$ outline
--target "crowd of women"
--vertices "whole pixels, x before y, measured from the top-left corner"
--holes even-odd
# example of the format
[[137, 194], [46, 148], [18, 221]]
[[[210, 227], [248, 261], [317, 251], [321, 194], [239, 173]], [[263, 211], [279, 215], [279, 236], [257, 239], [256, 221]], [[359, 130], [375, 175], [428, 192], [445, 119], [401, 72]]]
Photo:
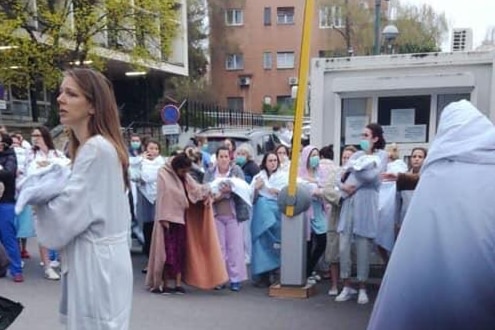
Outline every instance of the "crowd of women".
[[[27, 240], [36, 236], [35, 231], [36, 212], [30, 206], [26, 206], [20, 214], [16, 215], [14, 209], [16, 197], [19, 193], [18, 184], [41, 164], [48, 163], [54, 159], [66, 159], [67, 155], [56, 149], [51, 134], [46, 127], [42, 126], [31, 130], [31, 143], [25, 140], [20, 132], [8, 133], [4, 127], [1, 132], [0, 157], [0, 179], [3, 189], [3, 193], [0, 199], [0, 210], [2, 221], [0, 228], [1, 240], [10, 261], [9, 269], [15, 283], [24, 281], [22, 269], [24, 265], [24, 260], [31, 259], [32, 252], [27, 251]], [[39, 244], [40, 265], [43, 269], [45, 278], [49, 280], [60, 280], [59, 272], [60, 263], [57, 251], [48, 249]]]
[[[130, 140], [130, 157], [133, 200], [136, 217], [142, 225], [144, 236], [144, 252], [148, 258], [148, 264], [143, 266], [147, 286], [152, 293], [185, 294], [183, 283], [205, 289], [223, 289], [227, 287], [238, 292], [249, 277], [256, 287], [267, 287], [278, 281], [280, 265], [281, 227], [282, 214], [277, 204], [278, 194], [288, 183], [290, 165], [290, 150], [282, 145], [265, 154], [259, 167], [254, 160], [250, 144], [235, 145], [234, 141], [226, 139], [215, 155], [205, 155], [206, 151], [200, 147], [208, 142], [204, 140], [191, 142], [187, 147], [176, 152], [168, 160], [162, 157], [159, 143], [151, 139], [142, 140], [140, 136], [134, 134]], [[343, 148], [341, 167], [334, 163], [332, 145], [320, 149], [311, 145], [303, 147], [298, 168], [298, 183], [307, 187], [311, 193], [311, 207], [304, 213], [307, 224], [307, 274], [309, 284], [313, 284], [325, 277], [331, 279], [331, 287], [328, 293], [338, 302], [350, 300], [356, 293], [358, 304], [369, 303], [366, 287], [370, 269], [370, 256], [375, 247], [386, 264], [412, 194], [415, 180], [426, 154], [426, 149], [414, 148], [409, 158], [409, 166], [400, 158], [398, 147], [393, 144], [386, 147], [381, 125], [369, 124], [363, 131], [359, 152], [353, 145]], [[355, 249], [359, 291], [353, 289], [351, 281], [351, 246]], [[344, 285], [339, 293], [340, 279]], [[412, 176], [413, 184], [408, 184]]]
[[[282, 215], [277, 204], [278, 193], [287, 185], [290, 166], [290, 150], [282, 145], [264, 155], [259, 167], [254, 160], [254, 153], [249, 143], [236, 146], [234, 141], [226, 139], [215, 155], [206, 155], [200, 146], [208, 141], [192, 141], [187, 147], [168, 158], [162, 157], [161, 143], [152, 139], [143, 139], [138, 135], [132, 135], [129, 140], [129, 176], [131, 183], [129, 194], [132, 214], [143, 230], [143, 251], [149, 260], [141, 272], [147, 273], [146, 285], [155, 293], [185, 293], [182, 282], [204, 289], [223, 289], [228, 285], [231, 291], [239, 291], [242, 283], [250, 277], [256, 287], [267, 287], [278, 280], [280, 264], [281, 222]], [[371, 123], [364, 130], [359, 152], [354, 146], [345, 147], [341, 156], [341, 167], [335, 164], [331, 145], [320, 149], [310, 145], [302, 148], [297, 181], [309, 187], [312, 195], [311, 207], [306, 213], [308, 234], [307, 277], [311, 285], [324, 278], [330, 278], [331, 287], [328, 293], [338, 301], [347, 301], [357, 294], [359, 303], [367, 303], [366, 283], [369, 275], [371, 253], [375, 246], [386, 264], [415, 186], [415, 181], [427, 152], [424, 148], [413, 148], [408, 166], [400, 159], [397, 145], [385, 146], [382, 127]], [[1, 133], [0, 179], [4, 186], [4, 192], [0, 200], [1, 212], [12, 220], [2, 226], [2, 241], [10, 260], [10, 272], [15, 282], [22, 282], [22, 259], [31, 259], [26, 247], [26, 239], [35, 236], [34, 225], [36, 214], [29, 205], [16, 217], [13, 210], [16, 192], [16, 182], [29, 173], [34, 163], [67, 157], [66, 153], [56, 150], [48, 129], [40, 127], [32, 131], [30, 144], [18, 133], [13, 134]], [[59, 280], [59, 263], [57, 251], [49, 250], [40, 245], [39, 252], [45, 277], [50, 280]], [[359, 292], [351, 286], [351, 245], [355, 248]], [[239, 197], [234, 178], [247, 183], [239, 189], [247, 190], [251, 200], [246, 201]], [[221, 182], [216, 191], [212, 190], [213, 182]], [[343, 282], [342, 291], [338, 287], [340, 278]]]

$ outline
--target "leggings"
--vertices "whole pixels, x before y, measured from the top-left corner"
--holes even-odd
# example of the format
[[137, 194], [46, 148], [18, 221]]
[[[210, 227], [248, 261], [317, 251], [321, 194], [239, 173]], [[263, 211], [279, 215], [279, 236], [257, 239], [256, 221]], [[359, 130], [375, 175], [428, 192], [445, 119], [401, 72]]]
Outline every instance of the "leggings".
[[321, 257], [325, 251], [327, 242], [327, 237], [326, 232], [322, 234], [312, 234], [312, 240], [307, 243], [307, 270], [306, 274], [308, 278], [314, 270], [315, 267]]

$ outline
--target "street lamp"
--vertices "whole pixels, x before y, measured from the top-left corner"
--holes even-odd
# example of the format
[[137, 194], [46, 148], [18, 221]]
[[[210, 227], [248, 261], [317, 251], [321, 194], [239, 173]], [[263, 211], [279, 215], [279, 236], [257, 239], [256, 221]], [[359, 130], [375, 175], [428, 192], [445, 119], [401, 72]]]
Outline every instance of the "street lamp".
[[383, 30], [382, 34], [385, 40], [385, 41], [387, 48], [387, 53], [392, 55], [393, 51], [392, 47], [394, 42], [399, 34], [399, 30], [398, 29], [395, 25], [389, 24]]
[[[380, 53], [380, 39], [381, 19], [381, 2], [382, 0], [375, 0], [375, 16], [374, 37], [374, 55], [379, 55]], [[383, 0], [385, 1], [390, 1], [388, 0]]]

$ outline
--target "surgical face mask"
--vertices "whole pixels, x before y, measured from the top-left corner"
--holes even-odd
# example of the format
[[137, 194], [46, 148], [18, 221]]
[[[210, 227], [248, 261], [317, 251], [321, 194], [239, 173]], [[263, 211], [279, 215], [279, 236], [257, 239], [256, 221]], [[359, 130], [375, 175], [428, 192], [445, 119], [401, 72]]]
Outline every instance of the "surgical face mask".
[[208, 150], [208, 144], [204, 144], [201, 146], [201, 150], [205, 152], [209, 151]]
[[370, 144], [368, 140], [361, 140], [360, 143], [360, 148], [364, 151], [366, 152], [369, 151], [370, 147]]
[[315, 168], [319, 165], [320, 158], [318, 157], [320, 156], [314, 156], [310, 157], [309, 163], [310, 167], [314, 169]]
[[237, 156], [235, 160], [235, 163], [240, 166], [243, 166], [247, 161], [246, 157], [244, 156]]
[[141, 142], [136, 141], [132, 141], [131, 144], [131, 148], [134, 150], [138, 150], [141, 146]]

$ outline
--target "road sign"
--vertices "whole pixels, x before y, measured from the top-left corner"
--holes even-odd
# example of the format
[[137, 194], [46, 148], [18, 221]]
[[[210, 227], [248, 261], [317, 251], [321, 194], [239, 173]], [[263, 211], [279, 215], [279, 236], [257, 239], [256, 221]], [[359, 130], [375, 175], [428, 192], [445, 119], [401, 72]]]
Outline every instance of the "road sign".
[[167, 125], [162, 125], [162, 135], [179, 135], [180, 133], [180, 126], [177, 124], [169, 124]]
[[165, 125], [177, 124], [180, 118], [180, 112], [178, 108], [174, 105], [165, 105], [162, 110], [161, 112], [161, 116], [162, 120]]

